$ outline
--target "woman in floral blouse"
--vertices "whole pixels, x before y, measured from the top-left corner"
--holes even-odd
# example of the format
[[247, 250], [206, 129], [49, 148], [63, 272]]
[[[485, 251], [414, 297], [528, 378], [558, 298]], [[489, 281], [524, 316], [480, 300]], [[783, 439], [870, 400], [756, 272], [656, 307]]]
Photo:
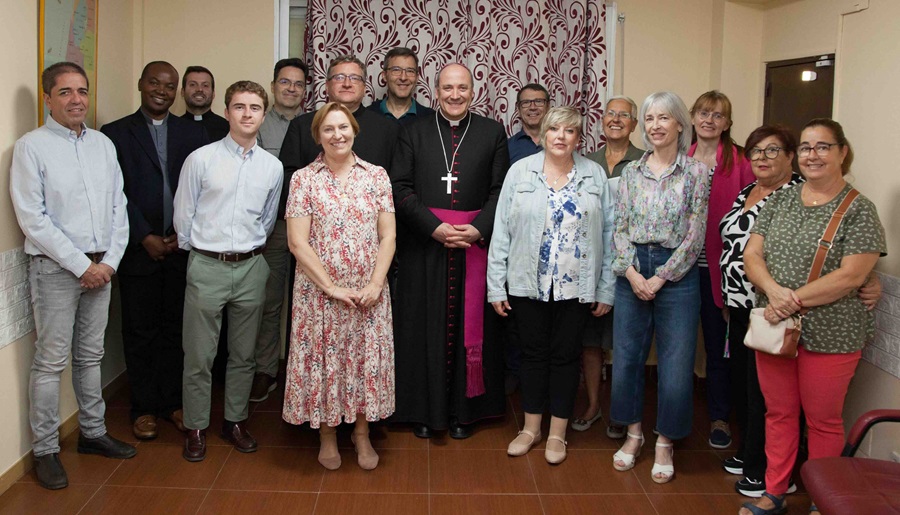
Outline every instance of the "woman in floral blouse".
[[610, 269], [612, 225], [612, 209], [606, 175], [597, 164], [574, 153], [581, 138], [582, 116], [571, 106], [549, 109], [541, 125], [543, 151], [514, 163], [506, 176], [498, 203], [488, 259], [487, 286], [488, 299], [498, 315], [510, 318], [519, 336], [522, 353], [521, 377], [522, 401], [525, 414], [524, 428], [508, 446], [508, 455], [521, 456], [540, 440], [542, 414], [549, 408], [551, 419], [544, 459], [554, 465], [566, 459], [566, 427], [572, 415], [579, 378], [578, 369], [583, 332], [589, 316], [605, 316], [612, 306], [614, 283]]
[[298, 262], [293, 294], [292, 324], [283, 417], [288, 423], [301, 424], [307, 421], [320, 432], [319, 462], [327, 469], [336, 469], [342, 464], [337, 445], [335, 427], [342, 422], [355, 423], [352, 440], [356, 447], [359, 465], [367, 470], [376, 468], [379, 458], [369, 441], [368, 422], [386, 418], [393, 413], [395, 404], [393, 335], [389, 291], [385, 280], [395, 249], [395, 222], [390, 181], [384, 169], [361, 160], [352, 151], [353, 141], [360, 128], [347, 107], [330, 102], [316, 112], [310, 132], [324, 150], [313, 163], [293, 174], [286, 211], [289, 247]]
[[861, 348], [874, 336], [874, 316], [856, 294], [880, 257], [886, 253], [885, 233], [873, 203], [861, 195], [850, 205], [834, 237], [819, 278], [808, 283], [808, 277], [819, 242], [835, 210], [852, 189], [845, 179], [853, 159], [853, 152], [840, 124], [830, 119], [811, 120], [802, 131], [798, 151], [798, 163], [806, 180], [803, 184], [776, 192], [760, 212], [744, 253], [745, 270], [757, 293], [757, 307], [765, 307], [765, 318], [774, 324], [806, 307], [797, 359], [787, 359], [760, 352], [756, 353], [759, 381], [766, 405], [766, 491], [756, 504], [745, 503], [741, 515], [767, 515], [787, 512], [785, 496], [799, 447], [799, 417], [802, 408], [807, 421], [809, 459], [841, 455], [844, 443], [842, 412], [845, 396], [861, 355]]
[[615, 349], [610, 416], [613, 422], [628, 426], [626, 443], [614, 456], [614, 469], [624, 471], [632, 469], [644, 443], [641, 421], [644, 403], [644, 367], [655, 334], [658, 358], [658, 377], [657, 440], [651, 478], [658, 483], [666, 483], [674, 477], [673, 442], [690, 434], [693, 418], [693, 371], [699, 319], [699, 274], [696, 263], [704, 241], [710, 174], [706, 165], [686, 155], [691, 141], [691, 118], [683, 101], [671, 92], [660, 92], [648, 96], [641, 108], [639, 121], [644, 143], [649, 150], [641, 159], [626, 166], [620, 180], [615, 213], [613, 272], [617, 275], [613, 337]]

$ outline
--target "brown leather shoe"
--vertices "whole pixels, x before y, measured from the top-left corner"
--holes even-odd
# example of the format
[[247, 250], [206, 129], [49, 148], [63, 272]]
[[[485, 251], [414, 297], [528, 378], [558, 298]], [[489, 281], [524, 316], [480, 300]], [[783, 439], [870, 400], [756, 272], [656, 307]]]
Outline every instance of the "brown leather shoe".
[[185, 432], [187, 431], [183, 423], [183, 409], [177, 409], [170, 413], [168, 417], [166, 417], [176, 428], [179, 432]]
[[227, 421], [223, 422], [221, 437], [234, 445], [235, 449], [241, 452], [246, 453], [256, 452], [258, 446], [256, 441], [249, 433], [246, 429], [246, 421], [232, 424]]
[[270, 392], [274, 391], [277, 387], [277, 382], [275, 378], [263, 373], [255, 374], [251, 389], [249, 400], [251, 402], [261, 402], [267, 399]]
[[140, 440], [151, 440], [157, 438], [158, 434], [157, 427], [157, 417], [153, 415], [142, 415], [135, 420], [133, 424], [133, 435]]
[[187, 429], [183, 453], [183, 457], [188, 461], [193, 462], [197, 462], [201, 461], [205, 458], [206, 450], [206, 430], [192, 429]]

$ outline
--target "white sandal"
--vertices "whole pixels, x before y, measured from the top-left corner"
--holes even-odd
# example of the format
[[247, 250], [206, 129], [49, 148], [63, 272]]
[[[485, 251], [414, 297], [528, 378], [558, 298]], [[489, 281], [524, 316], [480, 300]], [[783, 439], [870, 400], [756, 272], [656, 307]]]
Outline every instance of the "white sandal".
[[566, 446], [567, 446], [567, 442], [561, 438], [551, 434], [548, 438], [548, 444], [550, 440], [555, 440], [561, 442], [564, 446], [562, 451], [554, 451], [549, 449], [549, 446], [545, 448], [545, 459], [548, 463], [553, 464], [557, 464], [561, 463], [566, 459], [567, 455]]
[[527, 454], [531, 448], [541, 440], [541, 432], [534, 433], [524, 429], [518, 432], [517, 436], [523, 434], [532, 438], [528, 444], [518, 444], [514, 441], [510, 443], [507, 450], [507, 454], [510, 456], [521, 456]]
[[[654, 464], [651, 471], [651, 477], [654, 482], [658, 484], [665, 484], [672, 480], [675, 474], [674, 463], [670, 465], [662, 465], [654, 461]], [[663, 443], [657, 442], [654, 446], [664, 448], [672, 448], [674, 443]], [[674, 461], [674, 448], [672, 451], [672, 457]], [[657, 473], [663, 475], [663, 477], [657, 477]]]
[[[645, 440], [642, 433], [637, 435], [627, 432], [627, 437], [640, 440], [641, 444], [635, 454], [629, 454], [622, 451], [621, 449], [616, 452], [613, 457], [614, 462], [613, 463], [615, 469], [619, 471], [626, 471], [631, 470], [634, 466], [636, 457], [639, 456]], [[622, 467], [615, 462], [620, 461], [624, 463]]]

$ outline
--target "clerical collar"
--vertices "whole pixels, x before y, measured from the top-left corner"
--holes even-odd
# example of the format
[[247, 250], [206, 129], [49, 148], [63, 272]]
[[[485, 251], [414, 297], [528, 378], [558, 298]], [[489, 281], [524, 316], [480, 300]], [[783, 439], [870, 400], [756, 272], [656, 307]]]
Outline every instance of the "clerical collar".
[[167, 124], [167, 120], [170, 113], [167, 112], [165, 117], [161, 120], [157, 120], [148, 115], [141, 107], [141, 112], [148, 124], [156, 126]]
[[193, 116], [193, 120], [196, 121], [201, 121], [203, 120], [203, 116], [201, 113], [200, 115], [194, 114]]
[[443, 113], [441, 108], [438, 108], [437, 111], [439, 113], [440, 117], [444, 119], [451, 127], [459, 127], [463, 121], [467, 119], [469, 115], [468, 109], [465, 116], [458, 120], [451, 120], [447, 118]]

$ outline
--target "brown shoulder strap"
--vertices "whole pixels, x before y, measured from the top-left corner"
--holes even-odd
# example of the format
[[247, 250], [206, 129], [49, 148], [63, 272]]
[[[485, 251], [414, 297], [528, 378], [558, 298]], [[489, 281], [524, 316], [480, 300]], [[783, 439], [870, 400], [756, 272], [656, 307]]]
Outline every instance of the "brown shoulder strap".
[[819, 278], [822, 271], [827, 254], [832, 246], [833, 240], [845, 214], [854, 200], [858, 197], [859, 191], [852, 187], [843, 200], [835, 210], [823, 235], [819, 241], [818, 246], [808, 278], [807, 283], [811, 282]]

